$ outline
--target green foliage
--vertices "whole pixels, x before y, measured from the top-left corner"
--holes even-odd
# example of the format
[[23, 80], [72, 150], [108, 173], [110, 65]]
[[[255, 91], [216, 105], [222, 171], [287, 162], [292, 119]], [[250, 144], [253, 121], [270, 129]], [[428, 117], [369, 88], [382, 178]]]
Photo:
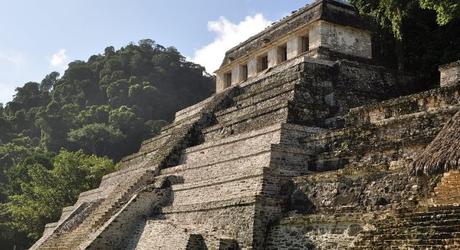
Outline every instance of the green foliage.
[[51, 162], [51, 158], [47, 158], [43, 156], [32, 156], [40, 159], [27, 158], [19, 165], [20, 175], [9, 174], [19, 184], [20, 190], [16, 190], [16, 194], [10, 196], [10, 200], [7, 204], [7, 210], [11, 217], [11, 227], [19, 231], [26, 233], [32, 239], [36, 239], [40, 237], [45, 224], [58, 219], [63, 206], [72, 205], [78, 197], [79, 193], [89, 189], [97, 187], [103, 175], [111, 172], [115, 170], [115, 166], [110, 159], [86, 155], [81, 151], [75, 152], [61, 151]]
[[451, 0], [419, 0], [420, 2], [420, 6], [425, 9], [434, 10], [437, 14], [437, 23], [441, 25], [445, 25], [452, 21], [455, 17], [456, 18], [460, 17], [460, 2]]
[[71, 130], [68, 135], [69, 141], [75, 143], [86, 152], [91, 154], [102, 155], [107, 155], [109, 154], [114, 155], [111, 152], [112, 149], [116, 144], [121, 142], [125, 137], [123, 133], [119, 130], [105, 124], [99, 123], [95, 123], [93, 124], [89, 124], [75, 130]]
[[419, 8], [435, 11], [437, 18], [437, 23], [440, 25], [445, 25], [452, 21], [456, 18], [460, 17], [460, 3], [452, 0], [440, 0], [442, 1], [434, 0], [350, 0], [351, 3], [357, 7], [361, 14], [373, 16], [372, 17], [377, 21], [380, 26], [391, 29], [396, 38], [401, 39], [404, 34], [402, 27], [404, 20], [411, 17], [417, 11], [421, 9]]
[[460, 59], [460, 2], [451, 0], [443, 0], [439, 1], [429, 0], [349, 0], [356, 6], [360, 13], [369, 16], [378, 24], [374, 33], [375, 57], [386, 64], [411, 73], [415, 76], [416, 84], [410, 87], [410, 91], [423, 90], [436, 86], [439, 81], [438, 67], [443, 64], [455, 61]]

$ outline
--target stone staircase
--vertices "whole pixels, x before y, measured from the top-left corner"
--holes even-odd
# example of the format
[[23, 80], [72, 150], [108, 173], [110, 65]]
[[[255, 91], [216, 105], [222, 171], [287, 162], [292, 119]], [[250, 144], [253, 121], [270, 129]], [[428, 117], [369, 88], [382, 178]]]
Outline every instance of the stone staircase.
[[119, 210], [123, 204], [125, 204], [131, 196], [152, 181], [155, 174], [154, 171], [148, 170], [143, 173], [141, 173], [134, 177], [119, 184], [115, 189], [90, 215], [87, 219], [86, 219], [76, 228], [70, 232], [61, 232], [61, 234], [54, 237], [45, 242], [40, 248], [43, 249], [71, 249], [77, 247], [88, 238], [89, 234], [88, 232], [93, 232], [99, 228]]
[[294, 99], [295, 82], [276, 81], [270, 82], [264, 81], [260, 81], [242, 88], [242, 93], [234, 97], [232, 101], [234, 105], [215, 113], [216, 120], [215, 124], [203, 130], [203, 133], [206, 141], [220, 139], [234, 134], [243, 133], [251, 130], [263, 128], [263, 127], [282, 122], [287, 120], [289, 102]]
[[363, 233], [353, 249], [460, 249], [460, 207], [456, 206], [445, 206], [437, 208], [429, 208], [428, 211], [416, 212], [404, 212], [396, 214], [393, 218], [389, 218], [380, 221], [377, 229]]
[[[222, 138], [217, 140], [211, 140], [185, 150], [178, 166], [162, 169], [158, 178], [162, 178], [166, 176], [174, 176], [181, 181], [171, 186], [172, 195], [171, 204], [162, 208], [159, 212], [147, 221], [144, 235], [140, 237], [140, 242], [148, 241], [151, 246], [164, 246], [161, 249], [180, 249], [173, 242], [163, 243], [166, 238], [184, 239], [183, 230], [163, 230], [167, 225], [178, 224], [187, 229], [187, 234], [201, 235], [206, 241], [208, 246], [217, 245], [220, 239], [224, 238], [240, 242], [240, 247], [252, 247], [252, 242], [262, 240], [252, 238], [252, 234], [241, 234], [240, 231], [257, 231], [253, 222], [254, 210], [264, 202], [273, 202], [272, 209], [283, 203], [283, 197], [279, 195], [282, 180], [288, 177], [309, 172], [307, 163], [313, 151], [303, 150], [290, 142], [293, 138], [305, 137], [318, 131], [314, 129], [306, 129], [300, 126], [285, 124], [276, 124], [265, 128]], [[298, 155], [287, 159], [278, 158], [276, 154], [283, 154], [282, 149]], [[227, 214], [225, 220], [219, 216], [223, 213]]]
[[460, 171], [451, 171], [444, 174], [440, 183], [435, 187], [434, 194], [432, 198], [432, 202], [434, 206], [438, 206], [453, 205], [460, 206]]
[[[197, 108], [198, 110], [193, 116], [186, 119], [182, 119], [162, 129], [161, 134], [153, 139], [144, 142], [139, 153], [129, 156], [122, 160], [122, 169], [119, 171], [104, 177], [99, 188], [107, 189], [108, 191], [102, 190], [108, 194], [102, 196], [103, 201], [95, 209], [92, 213], [77, 225], [70, 227], [74, 230], [68, 231], [64, 231], [58, 229], [63, 228], [58, 224], [51, 235], [42, 240], [38, 241], [31, 249], [65, 249], [86, 248], [97, 235], [104, 229], [104, 225], [115, 213], [119, 212], [123, 205], [141, 190], [153, 182], [160, 169], [166, 167], [177, 164], [183, 149], [199, 140], [195, 134], [212, 121], [212, 114], [227, 105], [228, 99], [232, 95], [237, 92], [237, 88], [231, 88], [205, 101]], [[72, 221], [61, 221], [62, 225], [70, 223]], [[100, 193], [94, 192], [97, 196]]]

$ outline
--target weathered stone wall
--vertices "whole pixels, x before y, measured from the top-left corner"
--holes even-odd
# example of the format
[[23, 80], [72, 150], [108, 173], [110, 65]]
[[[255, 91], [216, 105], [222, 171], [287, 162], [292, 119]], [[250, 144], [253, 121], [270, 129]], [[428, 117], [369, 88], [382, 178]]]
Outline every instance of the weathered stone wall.
[[440, 83], [441, 87], [452, 85], [454, 85], [460, 82], [460, 61], [458, 61], [445, 65], [441, 66], [439, 70], [440, 70], [441, 78]]
[[[303, 249], [307, 247], [314, 249], [353, 249], [355, 242], [362, 249], [385, 249], [384, 245], [369, 245], [384, 239], [393, 242], [400, 242], [401, 246], [412, 246], [413, 242], [409, 240], [404, 241], [405, 237], [420, 240], [419, 246], [453, 244], [449, 237], [441, 235], [444, 230], [440, 223], [428, 222], [438, 225], [440, 232], [434, 229], [428, 236], [421, 232], [409, 231], [424, 226], [429, 232], [430, 224], [419, 221], [430, 214], [439, 214], [443, 218], [457, 213], [450, 208], [436, 212], [412, 214], [405, 212], [394, 219], [385, 220], [388, 217], [392, 218], [402, 209], [415, 209], [431, 203], [426, 195], [433, 191], [429, 182], [435, 182], [439, 179], [434, 176], [432, 181], [410, 175], [411, 162], [437, 134], [443, 126], [459, 109], [459, 86], [457, 85], [369, 105], [351, 110], [345, 117], [345, 128], [319, 133], [303, 140], [303, 147], [317, 152], [308, 165], [310, 174], [293, 178], [290, 201], [284, 214], [285, 218], [271, 228], [267, 244], [267, 249]], [[441, 200], [446, 198], [442, 186], [453, 181], [443, 181], [436, 190]], [[390, 233], [398, 231], [405, 236], [392, 238]], [[401, 224], [397, 222], [405, 216], [415, 216]], [[443, 206], [451, 204], [454, 198]], [[335, 214], [345, 214], [338, 218]], [[423, 237], [428, 238], [422, 242]]]
[[366, 226], [366, 221], [371, 221], [373, 218], [366, 214], [357, 214], [344, 213], [335, 215], [307, 215], [303, 216], [295, 215], [285, 218], [271, 229], [268, 237], [267, 248], [271, 250], [284, 249], [294, 249], [298, 250], [305, 249], [349, 249], [357, 238], [357, 236]]
[[354, 28], [347, 26], [339, 25], [323, 21], [319, 21], [314, 24], [309, 33], [310, 49], [316, 49], [320, 47], [328, 48], [329, 50], [349, 55], [370, 59], [372, 58], [372, 49], [371, 36], [369, 31]]

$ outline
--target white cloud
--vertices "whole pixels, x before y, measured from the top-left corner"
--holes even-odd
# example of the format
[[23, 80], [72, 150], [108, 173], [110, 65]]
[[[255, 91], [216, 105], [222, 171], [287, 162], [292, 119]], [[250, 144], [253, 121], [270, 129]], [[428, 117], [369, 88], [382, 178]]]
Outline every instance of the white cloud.
[[267, 20], [262, 14], [257, 14], [253, 16], [247, 16], [244, 20], [237, 24], [230, 21], [224, 17], [220, 17], [218, 21], [212, 21], [208, 22], [208, 31], [215, 33], [214, 41], [195, 51], [195, 54], [192, 60], [196, 63], [203, 65], [207, 71], [211, 73], [218, 69], [223, 59], [225, 52], [229, 49], [244, 41], [251, 36], [256, 34], [271, 24], [271, 21]]
[[66, 50], [64, 49], [60, 49], [59, 51], [52, 55], [50, 61], [50, 65], [52, 68], [59, 69], [65, 69], [69, 61], [69, 59], [67, 55], [66, 54]]

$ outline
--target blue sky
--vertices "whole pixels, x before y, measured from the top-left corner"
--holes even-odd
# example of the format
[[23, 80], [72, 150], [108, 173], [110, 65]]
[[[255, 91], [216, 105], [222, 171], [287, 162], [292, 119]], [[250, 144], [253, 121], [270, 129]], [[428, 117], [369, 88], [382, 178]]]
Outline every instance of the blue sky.
[[14, 89], [28, 81], [39, 81], [50, 71], [64, 71], [68, 62], [75, 60], [87, 60], [90, 55], [102, 53], [105, 47], [112, 46], [119, 47], [148, 37], [165, 46], [174, 46], [189, 59], [204, 65], [208, 71], [213, 71], [222, 58], [224, 51], [229, 47], [262, 29], [270, 23], [309, 3], [311, 0], [186, 0], [12, 0], [0, 0], [0, 103], [4, 103], [12, 99]]

